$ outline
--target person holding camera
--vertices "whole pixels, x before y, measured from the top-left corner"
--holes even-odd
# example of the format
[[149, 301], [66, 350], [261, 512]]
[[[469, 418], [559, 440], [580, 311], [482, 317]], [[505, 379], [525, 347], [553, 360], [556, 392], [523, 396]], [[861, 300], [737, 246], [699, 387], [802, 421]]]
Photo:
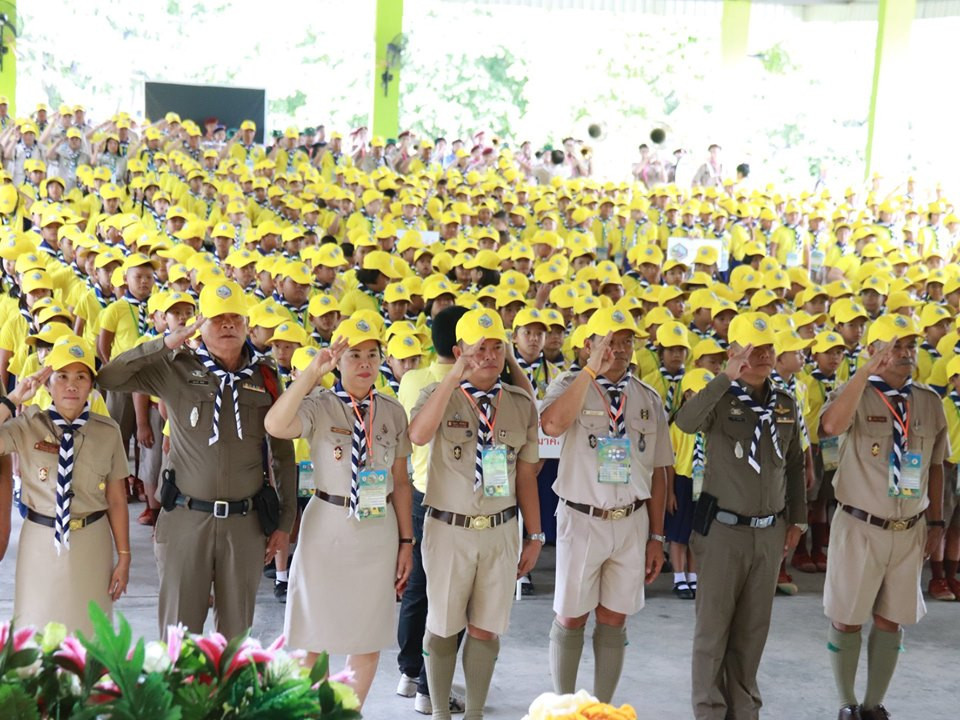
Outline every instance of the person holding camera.
[[699, 393], [683, 403], [675, 418], [676, 426], [685, 433], [703, 433], [706, 442], [703, 489], [696, 506], [690, 543], [699, 569], [692, 665], [693, 705], [696, 720], [758, 717], [762, 701], [756, 677], [768, 632], [781, 560], [795, 547], [806, 526], [805, 460], [801, 442], [800, 416], [794, 396], [770, 382], [775, 358], [773, 329], [764, 313], [748, 312], [733, 318], [728, 330], [729, 347], [726, 367]]
[[[266, 414], [278, 394], [276, 367], [254, 352], [247, 340], [247, 304], [240, 286], [230, 280], [207, 285], [200, 293], [200, 313], [193, 323], [133, 348], [105, 364], [97, 377], [101, 388], [119, 392], [141, 392], [159, 397], [166, 404], [170, 426], [170, 450], [161, 490], [162, 509], [156, 522], [155, 549], [160, 578], [158, 607], [161, 635], [167, 626], [183, 623], [191, 633], [201, 633], [209, 607], [210, 585], [213, 581], [216, 630], [231, 638], [251, 627], [262, 565], [270, 560], [291, 531], [296, 511], [296, 468], [292, 441], [268, 437], [263, 426]], [[201, 342], [195, 351], [183, 346], [199, 330]]]

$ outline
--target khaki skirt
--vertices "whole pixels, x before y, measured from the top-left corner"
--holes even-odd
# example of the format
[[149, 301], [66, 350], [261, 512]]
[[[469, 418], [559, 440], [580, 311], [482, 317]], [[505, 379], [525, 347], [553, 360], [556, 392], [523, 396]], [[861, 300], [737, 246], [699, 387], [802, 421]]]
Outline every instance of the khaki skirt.
[[89, 638], [93, 633], [88, 611], [89, 602], [94, 602], [111, 617], [113, 603], [107, 591], [113, 567], [113, 548], [109, 520], [104, 516], [85, 528], [70, 532], [70, 550], [61, 549], [59, 556], [54, 546], [54, 530], [25, 519], [20, 532], [17, 557], [14, 614], [17, 627], [32, 626], [40, 629], [50, 621], [63, 623], [69, 632], [81, 631]]
[[360, 521], [347, 517], [347, 510], [312, 497], [303, 513], [299, 538], [290, 573], [285, 615], [284, 634], [292, 647], [318, 653], [324, 651], [336, 654], [360, 654], [376, 652], [393, 645], [396, 640], [395, 617], [395, 583], [398, 542], [397, 520], [392, 504], [388, 505], [386, 518]]

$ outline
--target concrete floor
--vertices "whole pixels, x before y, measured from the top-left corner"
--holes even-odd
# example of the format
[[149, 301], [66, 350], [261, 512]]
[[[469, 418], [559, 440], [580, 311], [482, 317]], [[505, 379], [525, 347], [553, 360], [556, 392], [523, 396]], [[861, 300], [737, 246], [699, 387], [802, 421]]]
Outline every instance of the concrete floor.
[[[822, 575], [794, 574], [802, 592], [797, 596], [776, 598], [771, 631], [760, 672], [760, 685], [765, 701], [764, 716], [786, 720], [831, 719], [836, 717], [835, 693], [826, 644], [827, 623], [821, 608]], [[671, 579], [662, 576], [648, 590], [647, 607], [629, 621], [629, 644], [624, 671], [615, 701], [633, 703], [641, 719], [691, 718], [689, 672], [694, 603], [673, 598]], [[952, 693], [956, 686], [960, 639], [960, 603], [929, 602], [927, 618], [906, 632], [905, 649], [885, 705], [895, 718], [957, 718], [957, 702]], [[503, 638], [500, 660], [493, 680], [486, 718], [520, 720], [534, 697], [551, 688], [548, 664], [548, 633], [552, 617], [553, 548], [547, 547], [534, 574], [538, 594], [514, 605], [510, 632]], [[150, 529], [133, 523], [132, 528], [133, 567], [129, 592], [115, 607], [128, 618], [135, 632], [152, 639], [156, 632], [157, 574], [151, 548]], [[422, 717], [413, 710], [413, 701], [394, 695], [398, 677], [394, 649], [385, 652], [364, 715], [368, 720], [391, 720]], [[274, 599], [269, 579], [262, 582], [253, 633], [269, 642], [282, 631], [283, 607]], [[12, 614], [14, 566], [20, 522], [16, 517], [8, 554], [0, 567], [0, 617], [7, 618]], [[579, 681], [581, 686], [592, 689], [592, 648], [589, 629]], [[861, 694], [866, 678], [866, 643], [865, 639], [858, 687]], [[143, 505], [131, 505], [131, 518], [138, 516]], [[331, 667], [342, 668], [344, 658], [334, 658]], [[462, 692], [462, 673], [458, 672], [455, 688]]]

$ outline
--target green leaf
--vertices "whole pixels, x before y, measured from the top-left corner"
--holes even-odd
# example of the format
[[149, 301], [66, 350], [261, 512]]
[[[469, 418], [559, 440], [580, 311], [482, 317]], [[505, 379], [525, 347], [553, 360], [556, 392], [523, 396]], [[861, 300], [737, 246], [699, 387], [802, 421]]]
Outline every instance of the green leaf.
[[3, 709], [3, 716], [5, 720], [39, 720], [40, 716], [36, 701], [21, 687], [17, 685], [0, 685], [0, 705]]
[[309, 677], [311, 684], [315, 684], [325, 680], [329, 673], [329, 655], [326, 653], [321, 653], [318, 657], [314, 665], [311, 669]]

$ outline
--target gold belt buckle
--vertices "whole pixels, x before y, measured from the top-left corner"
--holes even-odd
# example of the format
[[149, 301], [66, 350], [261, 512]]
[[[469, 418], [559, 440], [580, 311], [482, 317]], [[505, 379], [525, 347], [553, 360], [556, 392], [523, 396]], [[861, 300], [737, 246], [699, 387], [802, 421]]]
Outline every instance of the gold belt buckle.
[[491, 528], [491, 517], [484, 515], [476, 516], [470, 519], [469, 528], [475, 530], [485, 530]]
[[897, 532], [904, 531], [908, 529], [908, 521], [900, 519], [892, 522], [891, 526], [891, 530]]
[[627, 516], [627, 512], [626, 508], [618, 508], [610, 511], [610, 516], [612, 520], [620, 520]]
[[85, 527], [85, 522], [84, 518], [71, 518], [69, 522], [69, 529], [72, 531], [76, 531]]

